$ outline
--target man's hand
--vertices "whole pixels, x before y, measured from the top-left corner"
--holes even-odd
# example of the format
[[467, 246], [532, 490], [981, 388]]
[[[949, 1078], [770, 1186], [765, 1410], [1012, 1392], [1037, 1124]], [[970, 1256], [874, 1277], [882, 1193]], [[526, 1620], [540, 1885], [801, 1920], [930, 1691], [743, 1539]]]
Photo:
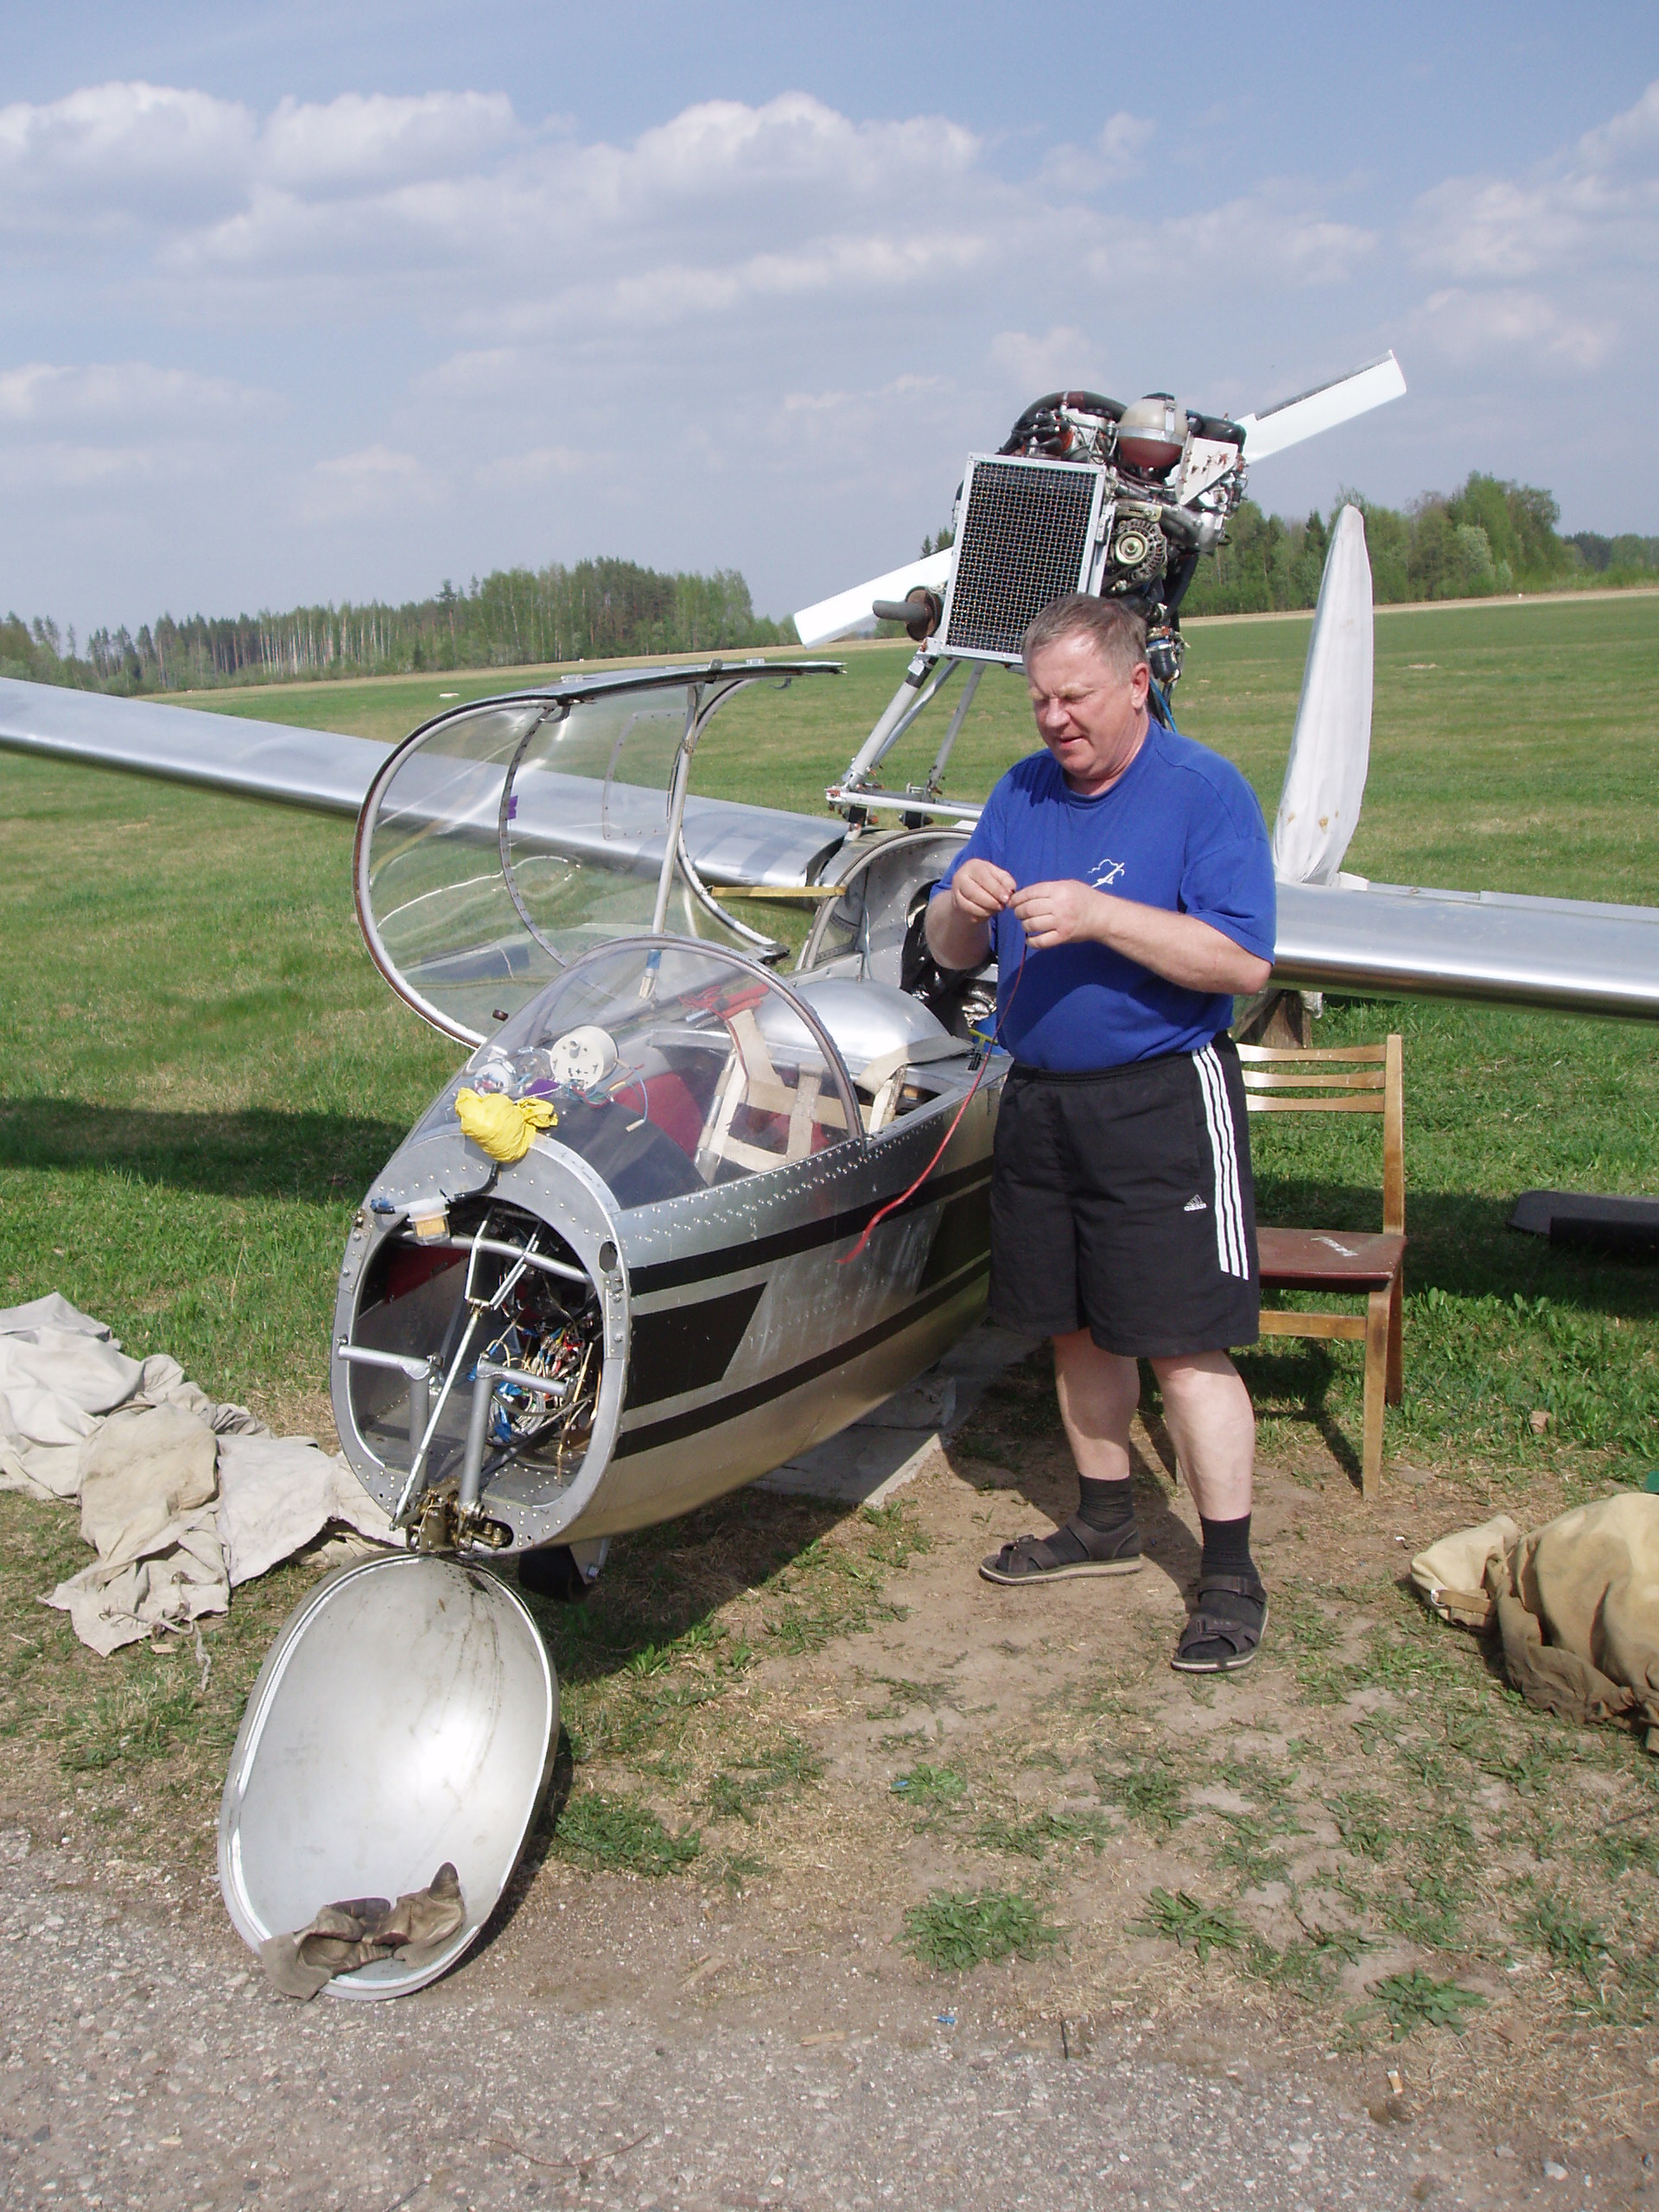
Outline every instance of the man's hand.
[[1015, 889], [1007, 902], [1021, 924], [1030, 947], [1037, 951], [1068, 943], [1103, 941], [1109, 903], [1107, 895], [1078, 880], [1063, 880]]
[[988, 861], [976, 859], [965, 862], [952, 880], [951, 893], [967, 918], [975, 922], [988, 922], [1016, 898], [1016, 880], [1007, 871]]
[[977, 967], [989, 954], [992, 921], [1008, 904], [1016, 889], [1015, 879], [1007, 871], [983, 859], [965, 861], [953, 879], [950, 890], [931, 900], [925, 929], [930, 950], [941, 966], [957, 972]]
[[1068, 879], [1018, 888], [1007, 902], [1024, 930], [1029, 948], [1036, 952], [1069, 943], [1094, 942], [1109, 948], [1169, 982], [1205, 994], [1250, 994], [1263, 988], [1270, 972], [1269, 964], [1198, 918], [1151, 906]]

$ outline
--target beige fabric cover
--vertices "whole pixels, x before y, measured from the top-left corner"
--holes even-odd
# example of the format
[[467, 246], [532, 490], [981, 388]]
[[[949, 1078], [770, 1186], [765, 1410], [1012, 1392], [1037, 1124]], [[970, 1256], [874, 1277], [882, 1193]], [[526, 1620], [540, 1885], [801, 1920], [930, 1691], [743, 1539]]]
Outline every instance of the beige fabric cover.
[[218, 1441], [219, 1488], [219, 1529], [232, 1587], [256, 1579], [313, 1541], [331, 1524], [346, 1527], [383, 1545], [399, 1541], [388, 1515], [360, 1485], [342, 1456], [325, 1454], [312, 1439], [226, 1436]]
[[1476, 1567], [1491, 1599], [1510, 1679], [1533, 1706], [1586, 1724], [1626, 1713], [1647, 1726], [1649, 1750], [1659, 1751], [1659, 1496], [1628, 1491], [1571, 1510], [1526, 1535], [1504, 1516], [1441, 1541], [1413, 1560], [1413, 1579], [1444, 1617], [1483, 1626], [1474, 1607]]
[[1520, 1540], [1508, 1556], [1507, 1588], [1495, 1573], [1493, 1583], [1507, 1670], [1530, 1704], [1586, 1722], [1629, 1712], [1659, 1732], [1659, 1496], [1628, 1492], [1573, 1510]]
[[168, 1354], [128, 1359], [108, 1328], [55, 1294], [0, 1312], [0, 1484], [39, 1497], [79, 1498], [82, 1535], [98, 1554], [94, 1562], [51, 1592], [43, 1601], [68, 1614], [78, 1637], [104, 1656], [139, 1638], [188, 1630], [202, 1616], [227, 1611], [232, 1586], [263, 1574], [337, 1525], [378, 1545], [397, 1541], [386, 1514], [359, 1486], [343, 1458], [324, 1454], [310, 1438], [276, 1440], [245, 1407], [210, 1401]]
[[1413, 1582], [1433, 1610], [1456, 1624], [1478, 1629], [1486, 1626], [1494, 1614], [1494, 1600], [1485, 1584], [1489, 1564], [1503, 1560], [1522, 1533], [1519, 1523], [1503, 1513], [1484, 1522], [1437, 1541], [1413, 1560], [1410, 1570]]

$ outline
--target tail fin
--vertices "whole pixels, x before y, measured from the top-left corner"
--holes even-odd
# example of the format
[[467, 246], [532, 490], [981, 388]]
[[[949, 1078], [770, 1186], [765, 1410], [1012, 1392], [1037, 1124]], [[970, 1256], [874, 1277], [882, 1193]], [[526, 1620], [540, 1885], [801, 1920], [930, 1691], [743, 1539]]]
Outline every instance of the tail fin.
[[1372, 584], [1362, 513], [1351, 504], [1342, 508], [1333, 531], [1319, 597], [1298, 714], [1273, 835], [1274, 874], [1282, 881], [1329, 884], [1335, 880], [1358, 820], [1369, 765], [1373, 685]]

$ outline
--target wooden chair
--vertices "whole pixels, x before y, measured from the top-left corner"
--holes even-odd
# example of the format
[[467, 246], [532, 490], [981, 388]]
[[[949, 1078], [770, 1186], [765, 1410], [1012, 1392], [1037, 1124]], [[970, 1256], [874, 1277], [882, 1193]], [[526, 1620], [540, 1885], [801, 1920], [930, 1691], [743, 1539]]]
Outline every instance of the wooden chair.
[[1262, 1335], [1363, 1340], [1365, 1350], [1362, 1491], [1374, 1496], [1381, 1474], [1385, 1403], [1399, 1404], [1402, 1389], [1402, 1280], [1405, 1253], [1402, 1037], [1392, 1033], [1381, 1043], [1340, 1048], [1279, 1048], [1245, 1045], [1237, 1046], [1250, 1113], [1344, 1113], [1380, 1115], [1382, 1126], [1382, 1230], [1380, 1234], [1262, 1226], [1257, 1229], [1262, 1287], [1364, 1294], [1365, 1313], [1263, 1310], [1260, 1324]]

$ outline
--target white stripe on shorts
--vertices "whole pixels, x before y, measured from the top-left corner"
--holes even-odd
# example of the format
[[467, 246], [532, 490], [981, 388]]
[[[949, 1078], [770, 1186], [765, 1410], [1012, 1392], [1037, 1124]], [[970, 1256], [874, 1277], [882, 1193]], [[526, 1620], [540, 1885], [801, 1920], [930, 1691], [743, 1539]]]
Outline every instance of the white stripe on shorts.
[[1249, 1269], [1232, 1113], [1219, 1057], [1211, 1045], [1193, 1054], [1203, 1097], [1214, 1167], [1215, 1211], [1218, 1262], [1222, 1274], [1248, 1281]]

